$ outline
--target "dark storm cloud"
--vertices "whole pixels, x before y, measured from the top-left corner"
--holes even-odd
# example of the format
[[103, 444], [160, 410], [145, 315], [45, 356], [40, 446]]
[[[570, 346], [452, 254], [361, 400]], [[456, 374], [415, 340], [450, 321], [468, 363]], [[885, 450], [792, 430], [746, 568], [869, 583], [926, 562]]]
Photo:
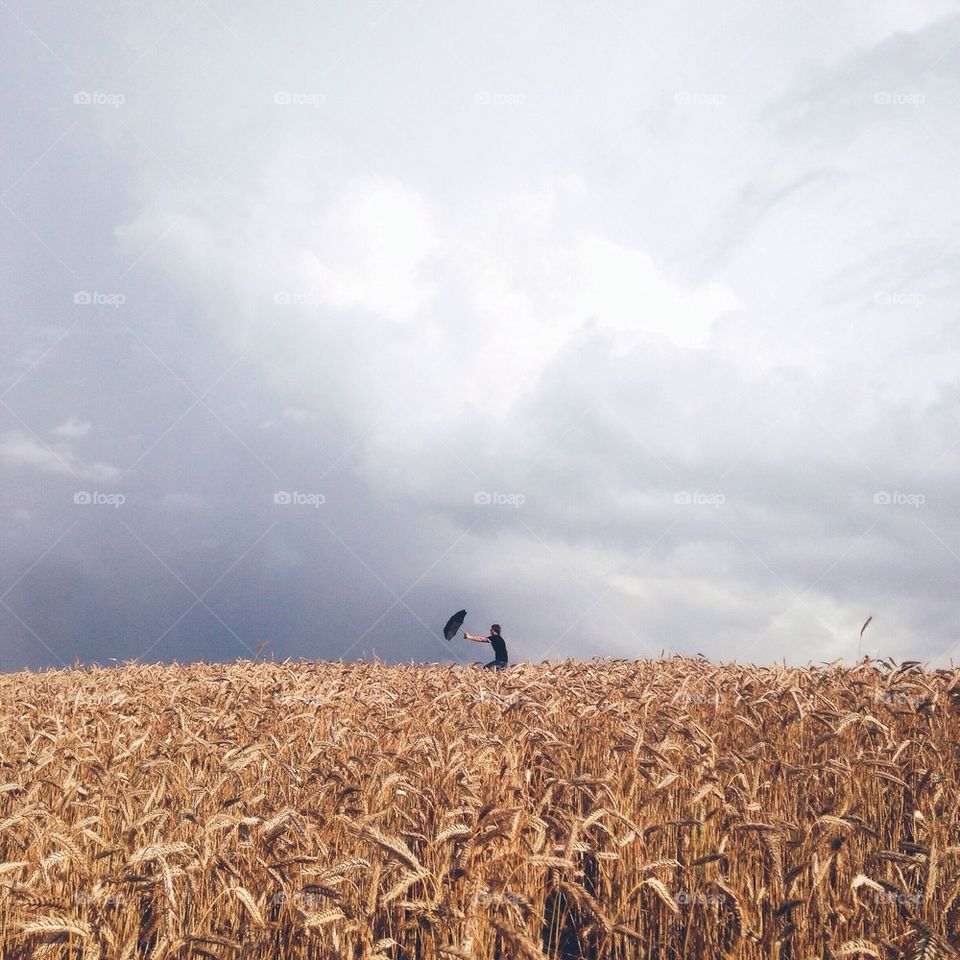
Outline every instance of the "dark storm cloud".
[[429, 5], [289, 6], [282, 15], [204, 3], [100, 17], [11, 6], [4, 11], [11, 146], [1, 157], [4, 233], [1, 446], [0, 668], [89, 660], [233, 658], [264, 648], [276, 655], [434, 660], [474, 655], [438, 633], [448, 614], [465, 605], [471, 630], [501, 621], [515, 657], [657, 654], [662, 649], [750, 659], [853, 657], [866, 613], [875, 614], [863, 650], [945, 660], [957, 641], [957, 381], [955, 197], [948, 188], [959, 142], [955, 4], [883, 3], [866, 16], [855, 5], [660, 9], [532, 6], [523, 10]]

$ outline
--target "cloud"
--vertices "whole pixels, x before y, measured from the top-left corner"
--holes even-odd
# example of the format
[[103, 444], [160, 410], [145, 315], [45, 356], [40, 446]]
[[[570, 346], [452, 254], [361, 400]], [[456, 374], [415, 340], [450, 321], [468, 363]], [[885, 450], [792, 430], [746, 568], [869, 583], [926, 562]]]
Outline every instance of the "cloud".
[[623, 248], [604, 238], [588, 235], [579, 240], [576, 251], [577, 268], [573, 272], [576, 311], [582, 315], [597, 317], [602, 325], [623, 335], [650, 332], [660, 335], [676, 345], [688, 347], [703, 347], [707, 342], [714, 320], [739, 306], [736, 295], [721, 283], [713, 282], [700, 289], [687, 289], [658, 270], [650, 256], [643, 251]]
[[[685, 347], [704, 347], [715, 319], [738, 308], [737, 296], [720, 282], [688, 286], [668, 274], [647, 252], [615, 242], [579, 226], [577, 209], [587, 192], [581, 178], [563, 173], [527, 190], [428, 215], [426, 201], [410, 186], [379, 178], [349, 181], [342, 194], [324, 196], [324, 185], [306, 168], [297, 190], [286, 176], [279, 191], [272, 171], [231, 198], [227, 217], [192, 213], [190, 229], [170, 231], [151, 257], [197, 297], [213, 287], [243, 310], [255, 299], [261, 304], [248, 323], [224, 332], [242, 345], [254, 331], [279, 322], [290, 332], [264, 365], [276, 388], [306, 407], [330, 397], [331, 382], [302, 367], [303, 356], [330, 350], [352, 369], [353, 388], [376, 400], [357, 422], [357, 429], [371, 426], [386, 404], [393, 406], [387, 418], [400, 443], [412, 420], [448, 420], [477, 405], [501, 418], [531, 389], [552, 358], [588, 324], [616, 333], [625, 348], [642, 338], [657, 337]], [[116, 231], [134, 249], [172, 215], [155, 210]], [[204, 257], [195, 256], [195, 237], [203, 237]], [[231, 239], [239, 235], [251, 237], [240, 249]], [[358, 414], [358, 407], [347, 402], [345, 415]], [[392, 332], [385, 323], [402, 323], [404, 329]]]
[[[5, 354], [2, 459], [25, 479], [4, 491], [10, 507], [0, 573], [27, 576], [10, 597], [20, 617], [47, 640], [77, 638], [67, 655], [238, 656], [267, 636], [278, 655], [348, 656], [375, 648], [390, 659], [456, 657], [432, 626], [458, 607], [506, 624], [515, 657], [701, 651], [712, 657], [823, 659], [855, 654], [858, 626], [873, 612], [870, 642], [885, 653], [945, 658], [956, 641], [955, 569], [960, 535], [951, 494], [959, 477], [956, 307], [960, 304], [951, 181], [959, 142], [956, 8], [943, 1], [840, 3], [826, 14], [808, 7], [614, 9], [576, 3], [478, 9], [441, 22], [433, 10], [395, 7], [373, 25], [360, 5], [336, 19], [306, 6], [280, 24], [263, 11], [236, 9], [223, 21], [201, 5], [176, 22], [113, 21], [95, 36], [79, 14], [41, 25], [49, 50], [70, 50], [74, 70], [122, 51], [123, 110], [78, 112], [71, 128], [32, 46], [14, 54], [32, 100], [17, 116], [8, 201], [17, 235], [4, 276], [17, 309]], [[72, 473], [92, 484], [119, 483], [123, 464], [124, 509], [77, 508], [55, 488]], [[122, 306], [73, 305], [77, 288], [124, 294]], [[37, 644], [17, 625], [12, 666]], [[313, 100], [276, 102], [293, 80]], [[80, 218], [61, 215], [79, 197], [92, 198]], [[216, 615], [190, 604], [205, 589]]]
[[[511, 531], [511, 562], [529, 571], [532, 556], [590, 550], [603, 559], [587, 580], [623, 609], [622, 620], [661, 632], [671, 614], [688, 624], [719, 617], [713, 650], [770, 652], [784, 635], [810, 634], [818, 654], [838, 647], [845, 617], [855, 623], [875, 593], [851, 566], [903, 536], [923, 533], [914, 516], [879, 511], [872, 497], [899, 473], [895, 449], [879, 443], [867, 425], [901, 429], [926, 423], [913, 382], [906, 410], [885, 365], [900, 348], [901, 313], [882, 308], [877, 266], [887, 258], [886, 243], [848, 198], [885, 191], [891, 173], [850, 140], [851, 119], [834, 121], [838, 109], [869, 129], [876, 104], [860, 95], [893, 42], [911, 51], [928, 43], [922, 36], [878, 43], [876, 55], [859, 51], [792, 96], [805, 105], [797, 114], [786, 95], [766, 114], [788, 148], [762, 143], [733, 179], [703, 242], [706, 253], [695, 275], [589, 222], [595, 177], [583, 170], [545, 174], [518, 189], [473, 191], [465, 200], [443, 204], [395, 176], [346, 177], [340, 182], [296, 161], [228, 187], [217, 207], [194, 210], [188, 230], [171, 230], [152, 258], [196, 296], [213, 287], [249, 318], [223, 333], [240, 345], [277, 322], [286, 333], [259, 357], [260, 373], [291, 409], [335, 408], [356, 471], [373, 493], [386, 487], [423, 518], [439, 515], [461, 530], [477, 519], [477, 490], [526, 497], [522, 511], [482, 514], [480, 544]], [[822, 325], [856, 313], [870, 315], [871, 336], [824, 337]], [[117, 233], [134, 248], [171, 215], [155, 211]], [[665, 536], [631, 576], [644, 578], [643, 590], [618, 573], [628, 566], [630, 543], [648, 546]], [[708, 106], [683, 113], [682, 131], [713, 129]], [[905, 442], [939, 451], [924, 425]], [[925, 209], [902, 206], [902, 221], [923, 222]], [[853, 384], [868, 383], [872, 401], [860, 407]], [[947, 519], [931, 501], [926, 515], [938, 530]], [[814, 122], [817, 138], [843, 136], [834, 145], [803, 133]], [[918, 381], [930, 372], [926, 356], [916, 366]], [[849, 147], [841, 166], [829, 151]], [[288, 302], [270, 302], [276, 290], [289, 292]]]
[[82, 438], [86, 436], [90, 431], [92, 424], [77, 417], [71, 417], [51, 431], [57, 436], [70, 439]]
[[66, 445], [60, 444], [56, 448], [47, 446], [32, 438], [21, 433], [11, 432], [0, 437], [0, 459], [11, 466], [36, 470], [45, 473], [107, 483], [115, 481], [120, 475], [119, 469], [109, 464], [99, 462], [88, 463], [79, 458]]
[[316, 236], [309, 236], [306, 223], [300, 226], [311, 242], [303, 251], [304, 287], [319, 291], [323, 302], [340, 309], [359, 308], [395, 321], [408, 320], [419, 312], [430, 297], [430, 288], [423, 280], [421, 273], [425, 261], [436, 248], [438, 240], [424, 201], [416, 192], [399, 183], [378, 178], [371, 181], [358, 181], [348, 184], [318, 228]]

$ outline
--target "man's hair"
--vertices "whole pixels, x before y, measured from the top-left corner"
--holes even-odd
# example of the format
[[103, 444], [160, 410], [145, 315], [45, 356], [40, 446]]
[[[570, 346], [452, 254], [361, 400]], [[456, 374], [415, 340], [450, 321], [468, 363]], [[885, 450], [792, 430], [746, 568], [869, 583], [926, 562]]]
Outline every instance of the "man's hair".
[[491, 627], [492, 632], [498, 635], [501, 633], [501, 628], [499, 624], [493, 624]]

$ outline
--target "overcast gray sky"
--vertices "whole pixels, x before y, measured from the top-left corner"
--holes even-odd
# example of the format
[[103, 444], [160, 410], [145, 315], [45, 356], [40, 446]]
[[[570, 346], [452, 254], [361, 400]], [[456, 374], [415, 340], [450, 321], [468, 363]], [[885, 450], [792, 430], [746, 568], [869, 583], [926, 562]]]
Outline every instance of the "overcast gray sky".
[[514, 659], [702, 653], [713, 659], [812, 661], [857, 656], [859, 626], [872, 613], [862, 652], [943, 662], [960, 652], [960, 392], [960, 244], [960, 3], [955, 0], [704, 2], [367, 0], [269, 5], [213, 0], [112, 4], [1, 0], [3, 97], [0, 407], [0, 669], [114, 659], [234, 659], [264, 648], [279, 657], [472, 660], [485, 651], [438, 635], [446, 616], [464, 606], [473, 631], [501, 621]]

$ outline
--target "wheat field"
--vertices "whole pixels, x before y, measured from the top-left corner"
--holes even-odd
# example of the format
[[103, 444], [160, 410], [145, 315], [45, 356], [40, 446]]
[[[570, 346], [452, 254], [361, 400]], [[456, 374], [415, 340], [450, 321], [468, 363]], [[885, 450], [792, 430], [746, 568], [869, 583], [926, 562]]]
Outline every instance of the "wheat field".
[[0, 941], [3, 958], [424, 958], [707, 958], [950, 957], [960, 940], [960, 833], [957, 778], [960, 743], [960, 672], [876, 662], [815, 668], [716, 666], [701, 659], [515, 665], [500, 675], [461, 667], [239, 662], [227, 665], [135, 666], [0, 675]]

